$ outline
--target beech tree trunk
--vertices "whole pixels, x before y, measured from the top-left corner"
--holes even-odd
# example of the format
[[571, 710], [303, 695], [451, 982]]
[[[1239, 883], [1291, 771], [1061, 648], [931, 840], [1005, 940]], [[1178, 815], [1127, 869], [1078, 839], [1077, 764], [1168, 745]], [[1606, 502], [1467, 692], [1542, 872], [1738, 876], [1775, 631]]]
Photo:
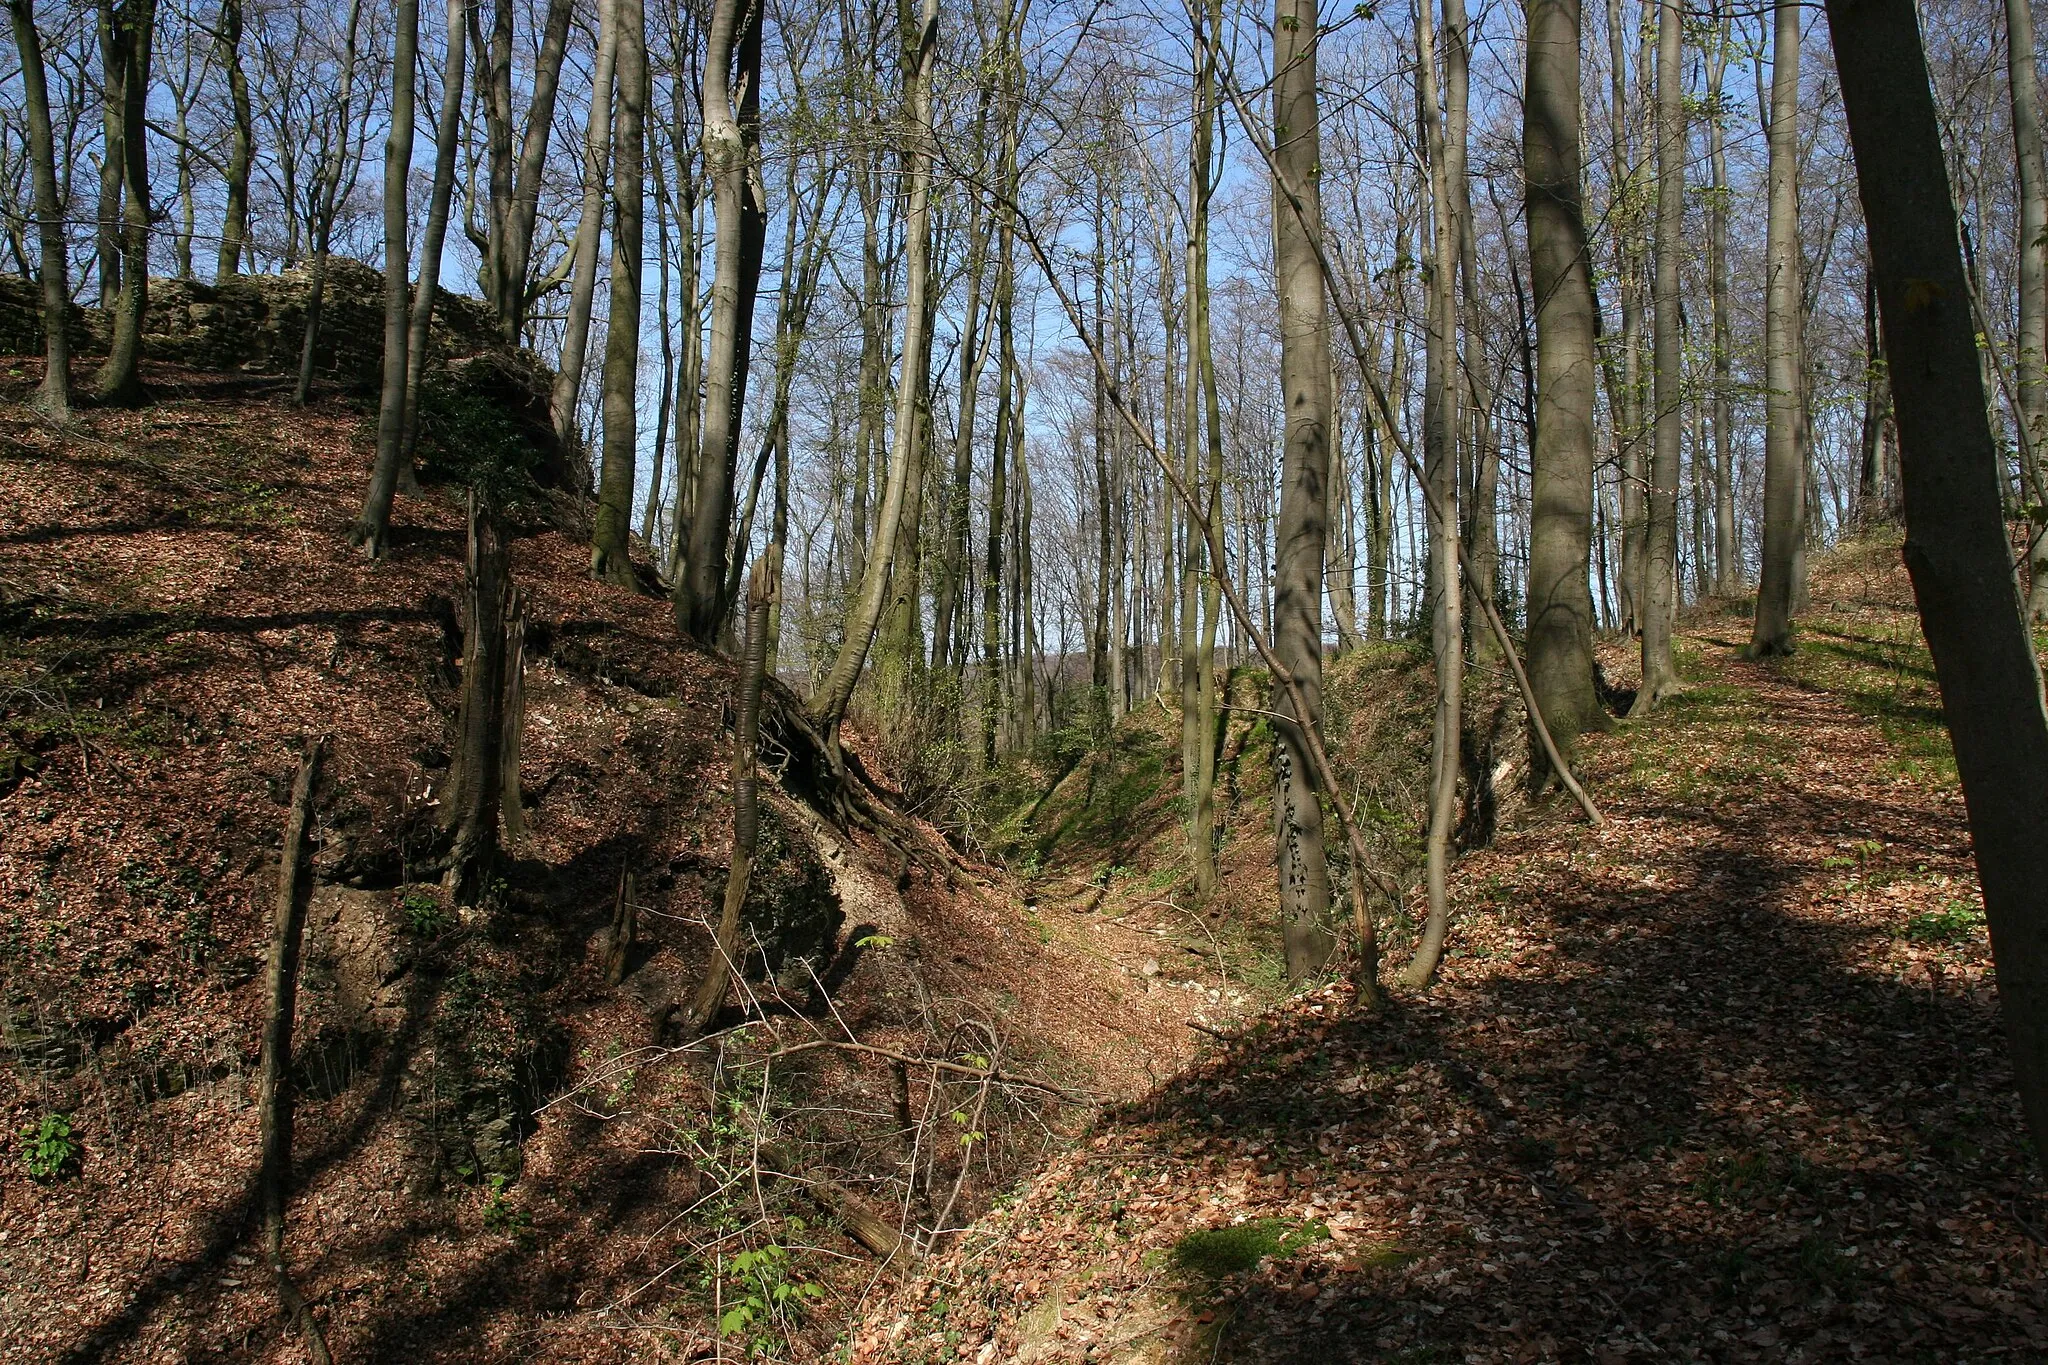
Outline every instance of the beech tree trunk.
[[2048, 1152], [2048, 783], [2048, 726], [2038, 662], [2021, 616], [2002, 509], [2001, 457], [1989, 421], [1947, 170], [1913, 0], [1829, 0], [1829, 20], [1867, 228], [1898, 426], [1906, 531], [1904, 554], [1939, 683], [1968, 814], [1992, 942], [1999, 998], [2017, 1084], [2036, 1154]]
[[1682, 95], [1681, 42], [1682, 18], [1678, 0], [1659, 0], [1656, 88], [1657, 188], [1653, 338], [1653, 451], [1648, 463], [1647, 514], [1641, 620], [1641, 680], [1631, 714], [1646, 714], [1678, 687], [1672, 639], [1677, 603], [1678, 500], [1683, 429], [1679, 280], [1686, 144]]
[[938, 37], [938, 0], [924, 0], [907, 98], [911, 144], [904, 266], [906, 286], [903, 332], [903, 371], [897, 390], [888, 475], [872, 541], [840, 650], [812, 708], [812, 721], [833, 751], [837, 752], [838, 732], [882, 616], [906, 497], [918, 495], [906, 485], [915, 460], [920, 401], [914, 357], [928, 353], [928, 294], [932, 174], [932, 75]]
[[412, 157], [419, 0], [398, 0], [390, 124], [385, 141], [383, 199], [385, 274], [384, 356], [377, 433], [377, 453], [369, 490], [351, 539], [369, 559], [381, 557], [387, 546], [391, 508], [404, 458], [404, 420], [409, 332], [407, 285], [409, 274], [407, 187]]
[[416, 440], [420, 391], [450, 209], [461, 119], [465, 69], [465, 10], [468, 0], [448, 0], [446, 15], [446, 41], [442, 101], [436, 125], [436, 158], [420, 258], [420, 272], [412, 298], [406, 353], [407, 364], [401, 460], [410, 461]]
[[1720, 100], [1728, 54], [1730, 19], [1718, 6], [1713, 45], [1707, 62], [1709, 159], [1712, 185], [1708, 200], [1713, 392], [1711, 396], [1714, 450], [1714, 593], [1727, 598], [1738, 594], [1743, 580], [1734, 502], [1733, 417], [1732, 411], [1731, 270], [1729, 258], [1729, 188]]
[[121, 75], [118, 89], [110, 86], [107, 96], [110, 108], [118, 97], [120, 133], [118, 151], [121, 172], [121, 281], [109, 354], [96, 380], [95, 401], [108, 406], [135, 406], [149, 398], [139, 376], [141, 333], [148, 297], [149, 185], [146, 149], [146, 113], [156, 0], [125, 0], [112, 12], [112, 37]]
[[603, 426], [602, 461], [592, 543], [591, 571], [594, 578], [621, 588], [635, 586], [630, 549], [637, 449], [636, 390], [639, 358], [644, 192], [644, 112], [649, 89], [643, 0], [613, 0], [617, 33], [615, 40], [614, 210], [608, 314], [602, 400]]
[[[1273, 598], [1273, 649], [1298, 686], [1277, 690], [1272, 709], [1308, 728], [1321, 728], [1322, 606], [1331, 412], [1328, 318], [1314, 239], [1321, 235], [1319, 114], [1316, 87], [1318, 0], [1276, 0], [1274, 36], [1274, 255], [1280, 307], [1281, 391], [1285, 420]], [[1280, 922], [1289, 977], [1298, 982], [1323, 967], [1336, 943], [1327, 923], [1331, 897], [1319, 791], [1299, 737], [1287, 726], [1276, 727], [1274, 811]], [[1295, 693], [1308, 712], [1295, 713]], [[1290, 209], [1288, 187], [1301, 202]]]
[[734, 485], [754, 309], [765, 242], [767, 214], [758, 171], [761, 0], [718, 0], [712, 16], [703, 85], [703, 141], [705, 162], [712, 180], [715, 227], [710, 339], [705, 368], [705, 399], [690, 531], [682, 577], [676, 585], [675, 602], [679, 627], [702, 644], [714, 644], [727, 624], [726, 573], [734, 507]]
[[610, 147], [618, 38], [618, 0], [598, 0], [599, 37], [585, 137], [581, 214], [571, 250], [571, 294], [564, 326], [564, 337], [549, 406], [557, 438], [566, 449], [575, 445], [577, 433], [577, 409], [588, 352], [588, 338], [595, 291]]
[[444, 783], [440, 824], [453, 837], [444, 884], [457, 904], [474, 904], [486, 896], [497, 865], [505, 763], [508, 621], [514, 616], [507, 547], [497, 508], [486, 492], [470, 492], [465, 583], [466, 596], [463, 676], [454, 757]]
[[69, 306], [68, 263], [42, 47], [30, 0], [7, 0], [23, 81], [29, 128], [30, 156], [37, 227], [46, 369], [32, 406], [47, 417], [61, 421], [69, 418], [71, 402], [68, 332]]
[[1793, 0], [1775, 0], [1769, 147], [1765, 338], [1766, 416], [1764, 510], [1761, 572], [1750, 652], [1757, 656], [1785, 655], [1793, 651], [1792, 626], [1804, 525], [1803, 509], [1804, 457], [1801, 447], [1800, 311], [1801, 265], [1798, 235], [1797, 138], [1800, 36], [1800, 6]]
[[1458, 383], [1453, 373], [1458, 354], [1456, 278], [1460, 254], [1443, 126], [1438, 111], [1430, 0], [1416, 0], [1417, 91], [1428, 170], [1432, 249], [1426, 299], [1423, 479], [1428, 483], [1427, 586], [1437, 698], [1432, 735], [1428, 821], [1425, 843], [1426, 921], [1405, 980], [1418, 988], [1433, 980], [1448, 933], [1448, 867], [1460, 764], [1463, 666], [1463, 595], [1460, 589], [1457, 499]]
[[721, 1009], [741, 953], [741, 917], [758, 842], [759, 798], [756, 756], [759, 740], [760, 701], [765, 667], [769, 612], [780, 594], [781, 545], [771, 543], [753, 569], [749, 586], [746, 617], [746, 639], [739, 676], [732, 766], [733, 808], [732, 847], [720, 918], [705, 976], [695, 995], [683, 1030], [691, 1038], [705, 1031]]
[[1528, 671], [1540, 711], [1560, 752], [1569, 760], [1576, 735], [1607, 723], [1594, 688], [1592, 604], [1588, 576], [1592, 528], [1596, 367], [1595, 316], [1581, 194], [1579, 0], [1529, 0], [1523, 144], [1536, 337], [1536, 386], [1527, 618]]
[[222, 0], [216, 34], [216, 57], [227, 76], [230, 100], [231, 130], [225, 181], [225, 211], [216, 264], [216, 284], [225, 282], [238, 274], [247, 236], [249, 181], [254, 152], [253, 116], [247, 80], [241, 62], [240, 48], [245, 0]]
[[2048, 473], [2042, 458], [2048, 447], [2048, 165], [2044, 160], [2033, 23], [2029, 0], [2006, 0], [2008, 74], [2019, 188], [2018, 260], [2017, 417], [2025, 429], [2020, 445], [2028, 507], [2026, 612], [2029, 621], [2048, 621]]

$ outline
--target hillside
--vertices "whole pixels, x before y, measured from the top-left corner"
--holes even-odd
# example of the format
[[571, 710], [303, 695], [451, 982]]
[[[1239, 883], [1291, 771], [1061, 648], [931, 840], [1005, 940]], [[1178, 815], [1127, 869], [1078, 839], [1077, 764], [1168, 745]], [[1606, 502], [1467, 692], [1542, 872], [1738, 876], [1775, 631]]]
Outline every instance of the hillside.
[[[1537, 811], [1457, 868], [1453, 946], [1440, 987], [1362, 1016], [1339, 985], [1296, 999], [1233, 1031], [1184, 1076], [1115, 1112], [862, 1326], [857, 1361], [1141, 1361], [1968, 1360], [2048, 1355], [2048, 1210], [2006, 1069], [1968, 840], [1932, 679], [1894, 542], [1846, 546], [1822, 570], [1801, 653], [1781, 666], [1739, 661], [1747, 620], [1708, 612], [1684, 623], [1685, 694], [1651, 718], [1592, 740], [1585, 770], [1609, 817], [1600, 829]], [[1617, 648], [1605, 664], [1624, 687], [1631, 665]]]
[[[287, 1255], [338, 1360], [689, 1359], [723, 1312], [774, 1282], [817, 1288], [754, 1335], [816, 1358], [876, 1284], [877, 1264], [810, 1184], [762, 1175], [761, 1146], [907, 1224], [970, 1216], [1101, 1099], [1131, 1099], [1173, 1074], [1199, 1037], [1183, 1023], [1222, 981], [1176, 966], [1174, 989], [1147, 975], [1157, 940], [1028, 909], [1002, 873], [836, 831], [788, 796], [773, 796], [749, 918], [776, 962], [753, 973], [754, 1024], [732, 1009], [708, 1044], [683, 1050], [666, 1023], [701, 972], [730, 839], [727, 660], [679, 646], [666, 602], [590, 583], [585, 546], [555, 525], [570, 504], [535, 503], [515, 518], [512, 573], [530, 603], [522, 783], [529, 833], [491, 906], [457, 915], [412, 865], [432, 840], [435, 780], [446, 767], [456, 692], [464, 519], [452, 489], [401, 500], [391, 556], [370, 567], [344, 545], [370, 460], [370, 422], [343, 392], [295, 410], [283, 380], [150, 366], [156, 406], [47, 430], [21, 407], [35, 363], [15, 362], [0, 388], [0, 970], [6, 1032], [0, 1112], [11, 1136], [62, 1123], [55, 1170], [34, 1179], [15, 1135], [0, 1180], [0, 1351], [9, 1360], [303, 1360], [304, 1344], [282, 1324], [252, 1226], [263, 961], [287, 794], [304, 738], [333, 737], [317, 808], [316, 884], [298, 1024], [297, 1194], [287, 1214]], [[624, 874], [631, 873], [642, 933], [623, 986], [606, 985], [601, 956]], [[1022, 1080], [1014, 1085], [921, 1065], [966, 1055]], [[979, 1116], [972, 1145], [953, 1137], [960, 1106]]]

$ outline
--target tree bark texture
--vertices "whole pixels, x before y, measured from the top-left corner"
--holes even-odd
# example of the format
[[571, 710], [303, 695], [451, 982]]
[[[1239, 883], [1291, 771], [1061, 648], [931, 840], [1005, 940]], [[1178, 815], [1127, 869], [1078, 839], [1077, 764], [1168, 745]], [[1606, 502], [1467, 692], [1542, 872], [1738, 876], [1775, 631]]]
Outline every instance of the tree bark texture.
[[705, 367], [705, 397], [690, 532], [676, 603], [679, 625], [702, 644], [714, 644], [725, 627], [730, 608], [725, 589], [734, 504], [734, 487], [754, 309], [765, 244], [767, 216], [758, 165], [761, 24], [759, 0], [718, 0], [712, 14], [703, 85], [703, 142], [705, 163], [712, 181], [715, 222], [710, 338]]
[[384, 354], [377, 431], [377, 452], [368, 494], [352, 537], [368, 558], [382, 557], [387, 545], [391, 508], [404, 456], [404, 416], [407, 370], [409, 261], [407, 195], [414, 132], [415, 76], [418, 30], [418, 0], [400, 0], [397, 9], [391, 118], [385, 144], [383, 198], [385, 276]]
[[1681, 45], [1682, 17], [1678, 0], [1659, 0], [1655, 122], [1657, 183], [1653, 302], [1653, 437], [1645, 490], [1646, 522], [1640, 619], [1642, 675], [1631, 714], [1645, 714], [1679, 687], [1672, 640], [1677, 604], [1678, 499], [1683, 429], [1679, 280], [1686, 145], [1682, 91]]
[[1775, 0], [1770, 114], [1767, 223], [1765, 351], [1766, 409], [1764, 515], [1760, 580], [1750, 652], [1758, 656], [1788, 655], [1793, 648], [1792, 625], [1804, 524], [1800, 358], [1801, 264], [1798, 233], [1797, 136], [1801, 7], [1793, 0]]
[[38, 271], [42, 297], [42, 320], [45, 342], [45, 376], [32, 403], [36, 410], [55, 420], [68, 418], [71, 402], [68, 335], [69, 309], [68, 262], [57, 176], [47, 83], [40, 38], [30, 0], [7, 0], [26, 99], [39, 258]]
[[1561, 754], [1569, 759], [1576, 735], [1607, 723], [1594, 688], [1592, 604], [1588, 578], [1592, 525], [1596, 367], [1595, 318], [1581, 190], [1579, 0], [1529, 0], [1523, 143], [1536, 336], [1536, 391], [1527, 616], [1528, 669], [1538, 705]]
[[630, 551], [638, 434], [636, 397], [639, 359], [644, 191], [644, 113], [649, 86], [643, 0], [611, 0], [615, 8], [615, 119], [613, 129], [613, 214], [609, 307], [602, 391], [602, 458], [592, 542], [591, 572], [600, 581], [628, 589], [635, 584]]
[[[1275, 697], [1272, 707], [1307, 728], [1321, 727], [1321, 599], [1325, 549], [1331, 405], [1328, 318], [1314, 240], [1321, 235], [1319, 114], [1316, 89], [1318, 0], [1276, 0], [1274, 42], [1275, 263], [1280, 305], [1281, 390], [1285, 421], [1273, 594], [1274, 650], [1298, 684]], [[1279, 726], [1274, 743], [1274, 806], [1280, 919], [1289, 978], [1299, 981], [1325, 965], [1336, 942], [1327, 924], [1330, 890], [1317, 782], [1296, 735]], [[1286, 202], [1288, 186], [1299, 202], [1291, 209]], [[1296, 714], [1295, 696], [1308, 711]]]
[[557, 439], [566, 449], [576, 445], [578, 408], [588, 351], [588, 339], [596, 284], [607, 172], [609, 168], [617, 51], [619, 0], [598, 0], [599, 36], [585, 136], [581, 214], [571, 249], [571, 291], [560, 358], [551, 393], [550, 408]]
[[96, 380], [95, 401], [108, 406], [135, 406], [148, 400], [139, 373], [142, 325], [148, 304], [149, 183], [146, 150], [146, 114], [156, 0], [125, 0], [112, 13], [113, 39], [121, 73], [120, 87], [108, 91], [109, 105], [119, 98], [121, 189], [121, 281], [109, 354]]
[[1898, 424], [1906, 535], [1904, 554], [1939, 683], [1968, 814], [1990, 931], [2000, 1003], [2018, 1089], [2037, 1155], [2048, 1151], [2048, 783], [2048, 721], [2037, 658], [2022, 620], [2003, 516], [2001, 459], [1987, 415], [1972, 312], [1937, 119], [1912, 0], [1829, 0], [1829, 22], [1861, 192]]

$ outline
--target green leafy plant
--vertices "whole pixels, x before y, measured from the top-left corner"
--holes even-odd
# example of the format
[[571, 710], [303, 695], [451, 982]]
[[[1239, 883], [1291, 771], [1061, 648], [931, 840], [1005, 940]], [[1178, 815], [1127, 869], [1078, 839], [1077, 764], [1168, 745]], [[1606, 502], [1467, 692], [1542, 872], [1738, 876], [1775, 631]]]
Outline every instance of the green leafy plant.
[[52, 1183], [61, 1179], [73, 1168], [81, 1153], [68, 1116], [62, 1113], [49, 1113], [38, 1122], [27, 1125], [21, 1130], [23, 1164], [31, 1178], [41, 1183]]
[[409, 892], [402, 898], [400, 906], [408, 932], [417, 937], [434, 938], [448, 927], [451, 918], [448, 911], [437, 898], [427, 892]]
[[1916, 915], [1906, 926], [1905, 935], [1912, 942], [1924, 944], [1952, 944], [1970, 938], [1985, 921], [1981, 910], [1962, 900], [1950, 900], [1939, 910]]
[[531, 1212], [513, 1207], [507, 1195], [511, 1177], [501, 1173], [492, 1173], [487, 1179], [489, 1190], [483, 1209], [482, 1219], [485, 1229], [517, 1238], [531, 1231]]
[[739, 1253], [729, 1263], [718, 1330], [723, 1337], [741, 1340], [751, 1354], [773, 1349], [776, 1337], [800, 1317], [808, 1305], [824, 1297], [824, 1288], [817, 1283], [792, 1278], [789, 1248], [772, 1243]]

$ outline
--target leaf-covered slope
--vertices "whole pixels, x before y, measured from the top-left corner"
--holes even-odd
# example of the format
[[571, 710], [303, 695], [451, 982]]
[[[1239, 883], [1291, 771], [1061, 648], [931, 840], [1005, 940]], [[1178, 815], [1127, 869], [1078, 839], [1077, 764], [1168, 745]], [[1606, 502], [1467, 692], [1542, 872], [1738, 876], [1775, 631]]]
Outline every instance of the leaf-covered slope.
[[[1769, 668], [1736, 659], [1747, 623], [1713, 616], [1690, 622], [1684, 641], [1689, 691], [1651, 719], [1590, 742], [1588, 768], [1610, 820], [1603, 828], [1536, 819], [1461, 863], [1452, 895], [1459, 914], [1442, 987], [1363, 1016], [1336, 987], [1282, 1006], [1145, 1102], [1103, 1121], [1092, 1138], [975, 1228], [907, 1294], [866, 1323], [855, 1358], [868, 1361], [1733, 1360], [1959, 1360], [2048, 1353], [2048, 1212], [2010, 1090], [1961, 803], [1939, 767], [1898, 746], [1899, 708], [1925, 702], [1885, 677], [1912, 674], [1910, 599], [1878, 549], [1878, 566], [1822, 578], [1809, 636], [1863, 644]], [[1250, 1223], [1272, 1253], [1246, 1271], [1204, 1260], [1217, 1230]]]

